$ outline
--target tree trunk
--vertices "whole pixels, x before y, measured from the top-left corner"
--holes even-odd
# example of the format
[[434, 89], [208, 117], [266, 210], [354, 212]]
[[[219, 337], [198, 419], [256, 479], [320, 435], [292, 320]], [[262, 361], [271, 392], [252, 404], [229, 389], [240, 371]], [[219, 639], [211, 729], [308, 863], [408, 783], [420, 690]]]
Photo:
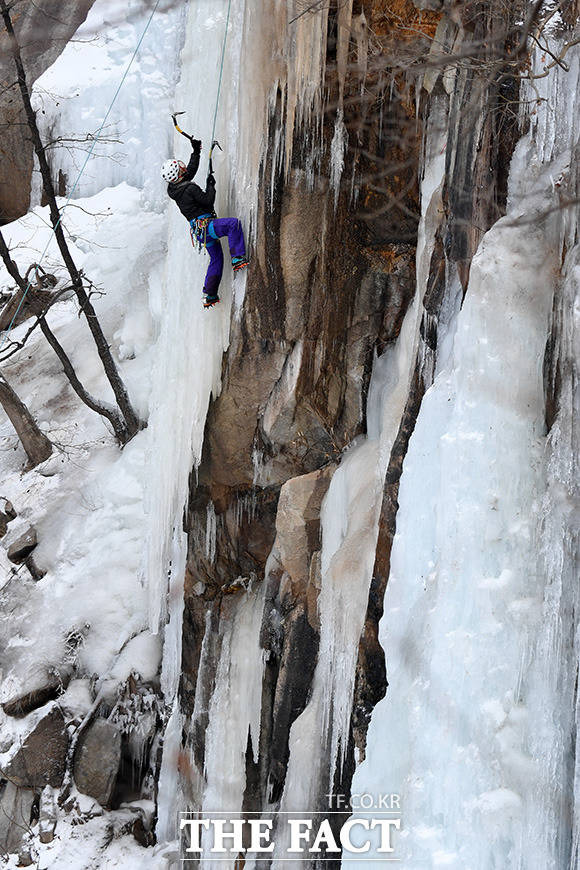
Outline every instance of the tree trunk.
[[18, 42], [12, 25], [9, 7], [5, 0], [0, 0], [0, 10], [10, 42], [11, 50], [17, 72], [19, 88], [41, 173], [44, 191], [48, 201], [52, 224], [59, 249], [71, 278], [73, 288], [92, 334], [106, 374], [126, 423], [129, 438], [133, 436], [143, 427], [131, 404], [127, 391], [118, 371], [94, 309], [82, 281], [82, 277], [75, 264], [67, 244], [61, 222], [61, 216], [56, 200], [56, 195], [45, 151], [36, 122], [35, 112], [32, 107], [25, 71]]
[[30, 466], [33, 467], [44, 461], [51, 455], [53, 447], [50, 441], [39, 428], [29, 411], [0, 373], [0, 403], [15, 429], [30, 462]]
[[80, 381], [66, 352], [48, 325], [45, 318], [46, 311], [42, 311], [34, 295], [34, 288], [30, 287], [20, 273], [16, 264], [12, 259], [4, 238], [0, 230], [0, 256], [9, 274], [24, 293], [29, 292], [31, 308], [38, 315], [40, 328], [48, 342], [55, 352], [61, 362], [65, 374], [73, 389], [82, 401], [92, 410], [100, 414], [110, 421], [116, 436], [120, 444], [125, 444], [131, 437], [123, 420], [115, 407], [98, 400], [91, 396]]

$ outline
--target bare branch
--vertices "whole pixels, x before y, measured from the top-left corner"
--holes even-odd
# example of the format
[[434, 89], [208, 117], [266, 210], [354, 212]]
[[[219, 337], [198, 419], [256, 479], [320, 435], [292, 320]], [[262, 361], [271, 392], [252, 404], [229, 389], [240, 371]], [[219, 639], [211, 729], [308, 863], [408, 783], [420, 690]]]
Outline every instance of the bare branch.
[[44, 192], [48, 201], [52, 225], [58, 246], [71, 279], [75, 294], [84, 313], [104, 369], [126, 424], [127, 439], [132, 438], [143, 426], [131, 404], [126, 388], [121, 378], [93, 306], [85, 290], [82, 278], [69, 249], [62, 226], [62, 217], [59, 210], [49, 165], [36, 121], [36, 117], [31, 102], [29, 89], [20, 49], [13, 27], [7, 0], [0, 0], [0, 11], [9, 39], [10, 49], [17, 73], [20, 93], [32, 138], [42, 177]]

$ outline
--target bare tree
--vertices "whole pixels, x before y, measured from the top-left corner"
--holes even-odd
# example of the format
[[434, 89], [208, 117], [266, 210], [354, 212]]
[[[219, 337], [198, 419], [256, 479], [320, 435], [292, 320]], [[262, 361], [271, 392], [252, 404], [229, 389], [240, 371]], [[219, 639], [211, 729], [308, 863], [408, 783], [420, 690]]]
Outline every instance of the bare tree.
[[26, 279], [22, 277], [15, 262], [11, 258], [10, 253], [3, 236], [0, 231], [0, 255], [9, 273], [18, 286], [22, 295], [28, 290], [28, 295], [31, 307], [37, 316], [37, 319], [21, 344], [17, 346], [17, 350], [23, 345], [35, 327], [39, 326], [43, 334], [61, 362], [63, 370], [73, 389], [82, 401], [92, 410], [109, 420], [120, 443], [126, 443], [128, 433], [123, 419], [115, 407], [93, 397], [85, 388], [76, 374], [74, 367], [68, 355], [48, 325], [46, 315], [52, 303], [44, 306], [38, 301], [35, 295], [35, 291]]
[[65, 237], [49, 165], [36, 121], [36, 115], [31, 103], [30, 94], [20, 48], [14, 30], [10, 13], [11, 5], [4, 0], [0, 0], [0, 11], [8, 36], [11, 55], [14, 62], [21, 99], [41, 173], [44, 193], [49, 207], [51, 221], [59, 249], [71, 280], [72, 287], [92, 335], [107, 378], [111, 386], [124, 422], [124, 433], [116, 433], [123, 444], [131, 439], [143, 426], [131, 404], [126, 388], [121, 378], [91, 301], [83, 282], [83, 277], [72, 256]]
[[53, 445], [47, 437], [39, 428], [27, 407], [20, 399], [2, 374], [0, 372], [0, 403], [15, 429], [29, 460], [31, 468], [35, 466], [49, 458], [52, 453]]

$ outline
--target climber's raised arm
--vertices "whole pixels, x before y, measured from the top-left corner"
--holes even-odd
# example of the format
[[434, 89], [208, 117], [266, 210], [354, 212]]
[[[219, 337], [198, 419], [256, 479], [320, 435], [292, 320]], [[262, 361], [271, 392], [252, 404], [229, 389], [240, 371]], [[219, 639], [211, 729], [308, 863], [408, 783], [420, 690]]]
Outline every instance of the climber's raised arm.
[[186, 180], [188, 181], [193, 179], [199, 167], [200, 157], [202, 144], [200, 140], [197, 140], [191, 137], [192, 153], [186, 168], [185, 172], [180, 180]]

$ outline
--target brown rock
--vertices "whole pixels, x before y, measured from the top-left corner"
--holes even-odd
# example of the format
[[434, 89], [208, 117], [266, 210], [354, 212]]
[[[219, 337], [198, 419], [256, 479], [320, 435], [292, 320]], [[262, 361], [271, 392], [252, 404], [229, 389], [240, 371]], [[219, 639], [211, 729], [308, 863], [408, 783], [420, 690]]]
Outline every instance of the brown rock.
[[133, 835], [137, 842], [144, 847], [148, 847], [153, 845], [157, 842], [154, 833], [145, 826], [143, 819], [140, 815], [133, 823], [132, 830]]
[[[253, 481], [253, 468], [251, 460], [251, 449], [257, 425], [256, 415], [248, 412], [266, 401], [282, 372], [288, 351], [287, 347], [278, 346], [265, 353], [258, 347], [250, 353], [246, 352], [236, 360], [229, 377], [229, 386], [210, 408], [207, 427], [209, 439], [205, 448], [211, 458], [212, 475], [211, 480], [212, 486], [234, 486], [251, 485]], [[205, 482], [202, 468], [200, 479]]]
[[281, 488], [276, 519], [276, 538], [273, 550], [273, 555], [284, 573], [280, 591], [280, 598], [284, 609], [286, 598], [304, 597], [310, 580], [310, 570], [312, 555], [320, 549], [320, 508], [336, 466], [331, 464], [309, 474], [290, 479]]
[[[84, 19], [95, 0], [76, 0], [70, 3], [64, 3], [60, 0], [49, 0], [41, 5], [31, 4], [25, 15], [13, 12], [13, 21], [17, 37], [20, 41], [30, 89], [38, 76], [54, 62]], [[32, 143], [24, 120], [24, 114], [16, 87], [9, 87], [4, 89], [0, 99], [0, 122], [3, 128], [4, 158], [0, 166], [0, 221], [4, 223], [16, 219], [26, 212], [29, 206], [33, 153]], [[0, 79], [5, 83], [11, 83], [16, 81], [14, 66], [8, 47], [6, 35], [0, 35]]]
[[67, 677], [60, 674], [47, 675], [43, 683], [36, 688], [20, 695], [14, 697], [2, 703], [2, 708], [7, 715], [19, 718], [55, 699], [61, 694], [66, 687], [68, 681]]
[[15, 509], [10, 501], [6, 500], [4, 506], [4, 512], [8, 518], [9, 522], [17, 517], [17, 514]]
[[78, 790], [94, 798], [101, 806], [105, 807], [109, 805], [117, 777], [121, 758], [121, 735], [119, 729], [113, 724], [103, 719], [97, 719], [89, 726], [80, 739], [74, 755], [74, 779]]
[[[210, 487], [212, 500], [217, 501], [217, 491], [226, 487], [237, 489], [252, 486], [280, 486], [289, 478], [317, 469], [339, 454], [343, 446], [364, 429], [364, 410], [374, 350], [396, 337], [414, 290], [414, 247], [407, 244], [361, 247], [352, 245], [352, 216], [340, 209], [335, 214], [331, 197], [322, 189], [312, 190], [304, 174], [296, 171], [282, 193], [279, 206], [272, 215], [259, 214], [269, 243], [267, 260], [258, 245], [257, 258], [250, 274], [240, 321], [233, 326], [231, 343], [224, 364], [221, 394], [210, 404], [199, 482]], [[254, 481], [256, 453], [263, 468]], [[339, 259], [328, 252], [340, 250]]]
[[4, 510], [0, 512], [0, 537], [3, 537], [6, 533], [9, 524], [17, 515], [10, 501], [6, 500], [5, 499]]
[[47, 785], [57, 788], [61, 787], [64, 777], [69, 739], [63, 715], [59, 708], [54, 707], [37, 725], [25, 740], [22, 746], [6, 767], [6, 776], [16, 785], [25, 788], [42, 788]]
[[315, 188], [311, 190], [307, 182], [305, 173], [294, 170], [284, 196], [279, 231], [280, 261], [286, 296], [286, 335], [289, 340], [298, 341], [304, 334], [304, 314], [308, 304], [308, 299], [303, 290], [308, 286], [315, 261], [321, 252], [320, 239], [320, 228], [323, 224], [326, 205], [326, 197], [322, 185], [326, 186], [326, 179], [319, 179]]
[[36, 547], [38, 542], [36, 531], [33, 527], [30, 527], [15, 541], [11, 544], [7, 551], [8, 559], [15, 564], [20, 564], [25, 561]]

